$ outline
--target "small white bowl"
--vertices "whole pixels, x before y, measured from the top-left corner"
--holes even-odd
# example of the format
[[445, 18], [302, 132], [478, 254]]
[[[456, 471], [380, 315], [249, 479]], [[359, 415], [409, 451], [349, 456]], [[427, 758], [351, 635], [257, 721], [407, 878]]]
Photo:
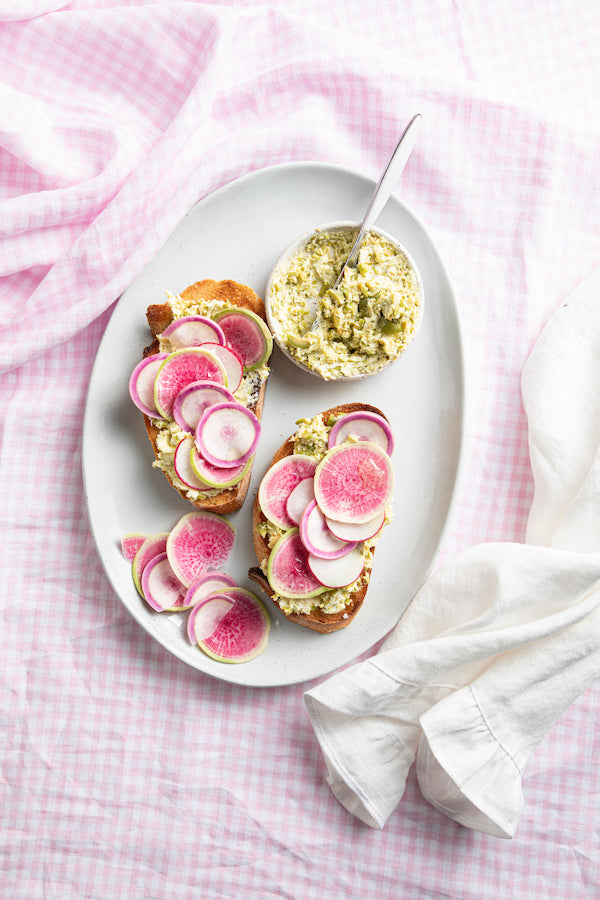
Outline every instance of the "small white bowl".
[[419, 298], [419, 305], [413, 335], [408, 345], [396, 356], [366, 372], [328, 378], [300, 360], [291, 352], [284, 335], [285, 322], [278, 317], [273, 309], [272, 296], [274, 282], [288, 266], [290, 262], [316, 233], [320, 233], [341, 230], [358, 230], [360, 222], [340, 221], [325, 224], [303, 234], [292, 242], [282, 253], [275, 264], [267, 283], [265, 295], [265, 305], [267, 321], [276, 343], [283, 354], [301, 369], [324, 380], [345, 381], [354, 381], [362, 379], [385, 369], [403, 354], [411, 343], [415, 336], [422, 318], [424, 301], [423, 283], [415, 262], [405, 247], [394, 237], [381, 229], [374, 227], [370, 228], [369, 232], [377, 234], [385, 239], [403, 254], [416, 279]]

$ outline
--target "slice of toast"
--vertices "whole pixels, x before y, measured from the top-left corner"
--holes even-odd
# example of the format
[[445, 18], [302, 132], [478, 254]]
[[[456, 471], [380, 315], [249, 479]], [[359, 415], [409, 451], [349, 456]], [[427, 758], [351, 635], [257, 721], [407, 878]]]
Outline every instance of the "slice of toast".
[[[231, 280], [216, 281], [212, 279], [205, 279], [192, 284], [180, 293], [181, 299], [188, 303], [196, 303], [220, 301], [228, 306], [248, 309], [266, 321], [264, 302], [250, 287]], [[245, 502], [251, 478], [252, 464], [244, 477], [237, 485], [204, 498], [190, 499], [186, 492], [173, 483], [167, 471], [163, 473], [173, 488], [187, 501], [199, 509], [206, 509], [219, 514], [227, 515], [239, 510]], [[144, 358], [160, 351], [158, 337], [174, 319], [173, 311], [169, 303], [148, 306], [146, 316], [154, 341], [144, 349]], [[267, 382], [264, 379], [248, 407], [260, 421], [262, 414]], [[146, 430], [156, 458], [160, 458], [157, 442], [159, 430], [152, 419], [144, 415]]]
[[[338, 612], [328, 613], [316, 606], [309, 612], [285, 612], [261, 567], [271, 552], [267, 540], [259, 533], [259, 526], [267, 520], [260, 507], [257, 493], [253, 506], [252, 519], [252, 532], [254, 549], [259, 565], [250, 569], [248, 575], [269, 597], [288, 620], [295, 623], [321, 633], [329, 633], [342, 629], [351, 623], [362, 606], [367, 591], [372, 566], [368, 565], [364, 568], [359, 589], [349, 595], [349, 600], [346, 606]], [[386, 418], [379, 408], [366, 404], [358, 403], [347, 403], [325, 410], [320, 414], [324, 424], [332, 417], [336, 418], [350, 412], [359, 411], [372, 412]], [[270, 466], [294, 452], [294, 436], [290, 436], [281, 446], [274, 455]], [[316, 603], [322, 600], [322, 596], [314, 598]]]

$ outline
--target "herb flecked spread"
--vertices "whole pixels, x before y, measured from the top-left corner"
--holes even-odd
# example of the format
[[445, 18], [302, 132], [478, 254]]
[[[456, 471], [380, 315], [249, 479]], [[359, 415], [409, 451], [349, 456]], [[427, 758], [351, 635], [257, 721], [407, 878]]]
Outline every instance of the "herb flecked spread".
[[[173, 485], [185, 493], [186, 497], [192, 501], [205, 499], [216, 496], [227, 490], [232, 490], [237, 486], [221, 488], [208, 488], [202, 491], [188, 487], [177, 476], [174, 466], [174, 456], [177, 445], [186, 434], [175, 421], [168, 421], [164, 419], [152, 419], [158, 431], [156, 442], [159, 457], [152, 464], [166, 473]], [[174, 320], [191, 315], [201, 315], [212, 318], [215, 313], [228, 306], [221, 301], [186, 301], [180, 296], [167, 292], [167, 301], [171, 309]], [[256, 404], [261, 386], [269, 374], [269, 367], [266, 363], [256, 369], [244, 373], [240, 386], [234, 394], [235, 399], [250, 408]], [[159, 352], [169, 352], [173, 349], [167, 339], [162, 339], [159, 334]]]
[[[374, 231], [368, 232], [361, 245], [356, 265], [347, 267], [339, 288], [332, 289], [344, 262], [347, 258], [357, 233], [356, 229], [340, 228], [329, 231], [317, 231], [302, 247], [280, 264], [274, 275], [270, 291], [272, 326], [277, 337], [294, 359], [326, 380], [372, 374], [379, 371], [400, 355], [412, 342], [419, 323], [422, 307], [422, 287], [415, 269], [405, 254], [384, 236]], [[312, 331], [312, 302], [315, 298], [320, 314], [319, 326]]]
[[[381, 534], [381, 530], [369, 540], [362, 541], [362, 552], [365, 565], [361, 575], [351, 584], [345, 587], [327, 590], [315, 597], [307, 599], [292, 599], [275, 594], [274, 599], [285, 614], [307, 614], [317, 608], [328, 614], [340, 612], [349, 604], [353, 595], [369, 582], [372, 567], [374, 548]], [[293, 453], [311, 456], [320, 461], [327, 453], [329, 432], [337, 420], [331, 419], [326, 423], [320, 414], [311, 419], [302, 419], [297, 422], [298, 427], [292, 438], [294, 445]], [[258, 531], [270, 550], [286, 531], [266, 519], [258, 525]], [[391, 520], [392, 512], [390, 507], [386, 509], [384, 526]], [[267, 558], [261, 561], [261, 569], [266, 577], [267, 569]]]

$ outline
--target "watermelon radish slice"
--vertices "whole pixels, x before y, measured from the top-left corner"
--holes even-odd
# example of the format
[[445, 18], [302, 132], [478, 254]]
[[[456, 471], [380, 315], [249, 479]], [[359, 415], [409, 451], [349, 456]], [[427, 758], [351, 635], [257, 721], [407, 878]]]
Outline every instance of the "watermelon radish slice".
[[238, 354], [241, 359], [245, 369], [252, 369], [257, 368], [267, 361], [272, 351], [273, 343], [272, 335], [264, 321], [256, 314], [248, 310], [235, 307], [230, 307], [215, 313], [215, 319], [221, 327], [225, 335], [226, 344]]
[[223, 618], [234, 606], [234, 602], [231, 598], [224, 596], [220, 593], [215, 593], [200, 601], [193, 607], [187, 622], [187, 634], [191, 643], [195, 644], [208, 638], [217, 630]]
[[290, 529], [296, 524], [289, 516], [286, 509], [287, 501], [292, 491], [302, 480], [313, 477], [317, 467], [317, 461], [312, 457], [302, 454], [293, 454], [278, 461], [268, 469], [260, 484], [258, 494], [258, 501], [261, 509], [266, 518], [274, 524], [284, 529]]
[[203, 380], [188, 384], [177, 394], [173, 406], [173, 418], [182, 430], [193, 433], [203, 412], [210, 406], [220, 402], [235, 402], [235, 399], [230, 391], [222, 385], [209, 381]]
[[174, 402], [177, 395], [185, 386], [195, 381], [208, 380], [227, 386], [225, 369], [222, 363], [211, 353], [203, 347], [195, 347], [178, 350], [169, 355], [162, 363], [157, 373], [154, 385], [154, 401], [159, 414], [164, 418], [168, 419], [172, 418]]
[[168, 537], [166, 547], [169, 561], [175, 574], [187, 588], [201, 575], [208, 571], [222, 568], [230, 555], [235, 539], [235, 528], [226, 518], [205, 510], [199, 510], [184, 515], [173, 528]]
[[339, 539], [332, 534], [317, 503], [313, 500], [308, 506], [300, 522], [300, 535], [303, 543], [310, 554], [325, 559], [335, 559], [345, 556], [357, 546], [356, 542], [350, 542]]
[[329, 589], [345, 587], [353, 583], [362, 573], [364, 566], [364, 558], [361, 550], [357, 548], [344, 556], [332, 559], [326, 559], [312, 554], [308, 554], [308, 566], [314, 577]]
[[286, 502], [286, 513], [289, 518], [294, 524], [299, 525], [302, 517], [307, 507], [314, 499], [314, 482], [313, 478], [305, 478], [294, 487]]
[[[187, 609], [195, 606], [212, 594], [221, 592], [232, 587], [237, 587], [237, 583], [233, 578], [225, 573], [217, 572], [211, 572], [201, 576], [190, 586], [185, 595], [181, 609]], [[194, 644], [194, 639], [190, 638]]]
[[384, 511], [392, 496], [394, 483], [393, 467], [389, 456], [379, 445], [369, 441], [361, 441], [334, 447], [328, 451], [317, 467], [314, 480], [315, 497], [321, 510], [326, 517], [342, 522], [365, 523]]
[[229, 467], [220, 467], [214, 466], [202, 457], [194, 444], [191, 449], [190, 460], [192, 469], [200, 481], [210, 488], [223, 489], [234, 486], [240, 482], [249, 470], [252, 464], [252, 458], [245, 463], [239, 466]]
[[383, 527], [385, 520], [385, 510], [376, 517], [364, 523], [343, 523], [327, 518], [326, 523], [332, 533], [341, 540], [354, 541], [365, 541], [375, 536]]
[[132, 563], [134, 557], [136, 553], [141, 546], [148, 535], [144, 533], [138, 533], [136, 532], [123, 535], [120, 540], [122, 555], [127, 562]]
[[173, 571], [165, 551], [148, 562], [143, 571], [141, 584], [144, 598], [154, 611], [163, 612], [182, 605], [186, 590]]
[[260, 655], [266, 649], [270, 628], [270, 617], [262, 601], [254, 593], [239, 587], [235, 587], [209, 597], [198, 604], [191, 612], [188, 623], [188, 636], [209, 656], [218, 661], [234, 664], [248, 662]]
[[317, 596], [325, 590], [324, 586], [312, 573], [308, 564], [308, 552], [301, 540], [298, 528], [292, 528], [280, 537], [271, 551], [267, 564], [267, 577], [270, 585], [274, 592], [287, 598], [296, 599], [307, 599]]
[[169, 354], [163, 353], [157, 353], [142, 360], [136, 365], [130, 377], [129, 384], [129, 393], [134, 403], [141, 412], [152, 418], [160, 418], [161, 414], [157, 410], [154, 397], [154, 388], [156, 376], [162, 364]]
[[188, 436], [183, 438], [178, 444], [175, 450], [173, 461], [175, 472], [180, 481], [188, 488], [196, 490], [205, 490], [210, 486], [201, 480], [192, 466], [191, 455], [195, 448], [192, 436]]
[[225, 344], [225, 337], [219, 325], [210, 318], [199, 315], [191, 315], [175, 319], [160, 335], [160, 340], [168, 340], [173, 350], [196, 346], [209, 342]]
[[223, 402], [212, 406], [205, 410], [198, 424], [195, 436], [196, 444], [201, 456], [214, 466], [226, 468], [243, 465], [252, 457], [255, 452], [260, 432], [260, 422], [254, 413], [240, 403]]
[[244, 371], [242, 361], [238, 353], [229, 347], [216, 344], [207, 344], [206, 348], [216, 356], [222, 363], [226, 371], [227, 385], [230, 392], [233, 393], [238, 389], [241, 383]]
[[162, 532], [148, 536], [136, 553], [132, 562], [132, 569], [133, 579], [139, 593], [143, 598], [142, 581], [142, 576], [144, 568], [152, 559], [165, 551], [168, 536], [168, 532]]
[[394, 440], [391, 428], [387, 420], [377, 414], [366, 411], [355, 411], [347, 414], [338, 419], [331, 429], [328, 440], [330, 448], [341, 444], [351, 435], [359, 439], [373, 442], [381, 446], [391, 457], [394, 447]]

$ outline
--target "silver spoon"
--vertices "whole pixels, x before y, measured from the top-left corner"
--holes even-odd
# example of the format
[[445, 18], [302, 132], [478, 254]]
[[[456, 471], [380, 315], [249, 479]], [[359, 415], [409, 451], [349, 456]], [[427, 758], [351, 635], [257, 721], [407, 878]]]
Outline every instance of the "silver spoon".
[[[337, 289], [342, 280], [346, 268], [355, 264], [365, 234], [378, 218], [392, 193], [398, 179], [406, 164], [415, 144], [422, 114], [416, 113], [405, 128], [375, 189], [353, 245], [332, 289]], [[316, 314], [309, 331], [314, 331], [319, 327], [320, 321], [319, 304], [316, 304]]]

